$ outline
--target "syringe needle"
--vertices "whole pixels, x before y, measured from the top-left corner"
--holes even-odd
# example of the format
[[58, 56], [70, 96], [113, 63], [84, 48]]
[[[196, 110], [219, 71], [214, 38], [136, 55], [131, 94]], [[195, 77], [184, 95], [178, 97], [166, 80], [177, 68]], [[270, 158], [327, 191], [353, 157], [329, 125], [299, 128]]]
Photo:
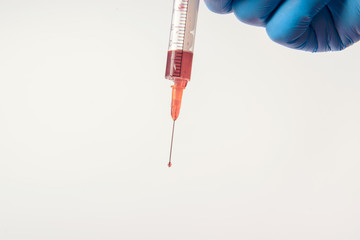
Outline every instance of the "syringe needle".
[[174, 135], [175, 123], [175, 119], [173, 123], [172, 135], [171, 140], [170, 153], [168, 167], [170, 168], [172, 165], [171, 159], [172, 157], [172, 153], [173, 143]]

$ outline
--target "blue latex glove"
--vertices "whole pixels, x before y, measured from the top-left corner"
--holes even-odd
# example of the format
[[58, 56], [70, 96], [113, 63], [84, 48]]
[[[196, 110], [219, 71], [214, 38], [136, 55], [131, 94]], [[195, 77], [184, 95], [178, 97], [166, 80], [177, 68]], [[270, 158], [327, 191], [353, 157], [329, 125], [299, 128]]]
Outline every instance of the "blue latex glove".
[[217, 13], [227, 13], [234, 12], [237, 18], [243, 22], [253, 25], [266, 27], [267, 33], [272, 40], [278, 43], [291, 48], [314, 52], [335, 51], [341, 50], [360, 40], [360, 0], [204, 0], [209, 9]]

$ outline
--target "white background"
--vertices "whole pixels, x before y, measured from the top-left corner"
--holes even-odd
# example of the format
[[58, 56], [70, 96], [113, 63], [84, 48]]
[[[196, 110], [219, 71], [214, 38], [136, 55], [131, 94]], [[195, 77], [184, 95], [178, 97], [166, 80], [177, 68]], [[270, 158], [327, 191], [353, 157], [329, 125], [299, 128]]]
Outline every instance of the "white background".
[[185, 92], [182, 111], [177, 124], [172, 169], [167, 168], [172, 123], [170, 116], [170, 82], [164, 79], [165, 66], [171, 16], [172, 1], [78, 0], [1, 0], [0, 5], [0, 240], [116, 240], [120, 239], [189, 240], [237, 239], [250, 240], [360, 240], [360, 93], [359, 65], [360, 43], [341, 53], [313, 54], [290, 50], [271, 42], [263, 29], [245, 25], [237, 21], [233, 15], [222, 16], [211, 13], [201, 1], [192, 80]]

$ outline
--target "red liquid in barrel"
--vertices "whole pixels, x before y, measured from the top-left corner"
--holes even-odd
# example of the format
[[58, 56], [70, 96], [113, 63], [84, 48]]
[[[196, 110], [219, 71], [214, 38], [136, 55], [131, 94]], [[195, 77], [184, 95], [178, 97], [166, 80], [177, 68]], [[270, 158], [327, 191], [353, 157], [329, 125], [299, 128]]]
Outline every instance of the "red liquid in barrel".
[[166, 79], [174, 80], [177, 79], [190, 80], [192, 67], [193, 53], [188, 51], [176, 50], [170, 50], [172, 51], [168, 51], [168, 56], [167, 60], [166, 73], [165, 75]]

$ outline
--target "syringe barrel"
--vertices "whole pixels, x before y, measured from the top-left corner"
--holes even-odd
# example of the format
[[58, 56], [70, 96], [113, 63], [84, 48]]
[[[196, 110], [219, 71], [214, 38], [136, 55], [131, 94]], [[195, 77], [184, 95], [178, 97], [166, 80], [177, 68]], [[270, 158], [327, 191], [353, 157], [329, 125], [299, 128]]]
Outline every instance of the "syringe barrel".
[[173, 6], [173, 10], [168, 53], [166, 71], [165, 78], [174, 81], [179, 80], [185, 80], [190, 81], [191, 75], [192, 64], [194, 47], [196, 28], [197, 19], [198, 15], [199, 4], [199, 0], [174, 0]]

